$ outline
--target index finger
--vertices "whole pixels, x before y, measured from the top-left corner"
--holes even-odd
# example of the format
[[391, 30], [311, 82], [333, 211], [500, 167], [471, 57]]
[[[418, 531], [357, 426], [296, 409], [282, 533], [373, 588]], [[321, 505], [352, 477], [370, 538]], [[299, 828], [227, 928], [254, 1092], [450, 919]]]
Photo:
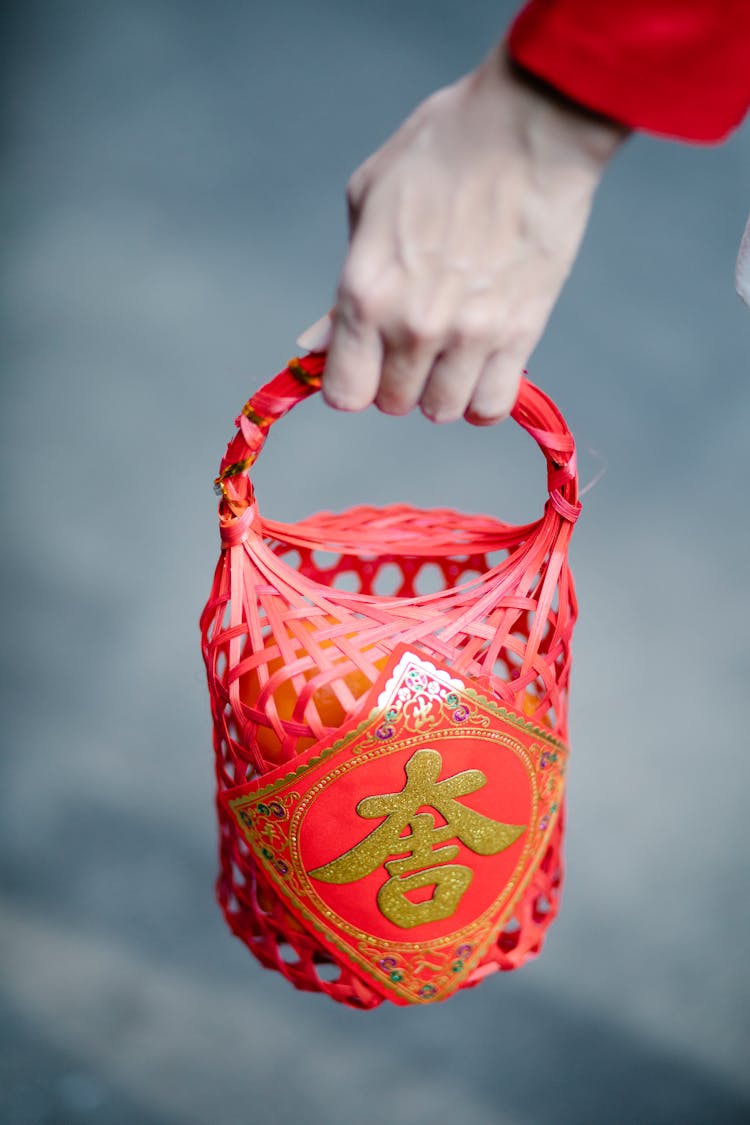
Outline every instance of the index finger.
[[383, 358], [383, 343], [379, 332], [373, 327], [352, 321], [337, 308], [333, 314], [333, 329], [321, 388], [325, 401], [335, 409], [347, 411], [360, 411], [372, 404], [379, 388]]

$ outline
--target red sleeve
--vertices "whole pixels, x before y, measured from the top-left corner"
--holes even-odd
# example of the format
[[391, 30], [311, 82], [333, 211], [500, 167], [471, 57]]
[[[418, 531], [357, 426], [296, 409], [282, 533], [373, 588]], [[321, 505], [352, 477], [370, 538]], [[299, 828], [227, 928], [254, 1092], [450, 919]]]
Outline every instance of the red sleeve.
[[514, 61], [574, 100], [631, 127], [687, 141], [719, 142], [741, 121], [750, 104], [750, 0], [531, 0], [517, 17], [509, 32], [508, 49]]

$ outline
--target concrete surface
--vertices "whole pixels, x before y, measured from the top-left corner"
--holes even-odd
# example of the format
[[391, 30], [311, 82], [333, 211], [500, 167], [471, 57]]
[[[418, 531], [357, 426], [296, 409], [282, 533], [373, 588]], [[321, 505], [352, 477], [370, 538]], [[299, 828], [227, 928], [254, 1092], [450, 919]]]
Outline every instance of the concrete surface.
[[[502, 1125], [723, 1125], [750, 1119], [747, 856], [748, 517], [745, 488], [750, 402], [750, 316], [732, 292], [734, 257], [750, 202], [749, 127], [718, 148], [703, 149], [635, 138], [606, 177], [582, 254], [531, 369], [560, 403], [579, 438], [584, 482], [607, 465], [574, 535], [574, 561], [581, 605], [572, 696], [573, 760], [564, 906], [540, 961], [433, 1009], [352, 1014], [263, 972], [224, 928], [211, 896], [215, 857], [209, 720], [196, 623], [218, 552], [212, 479], [238, 407], [294, 350], [294, 335], [327, 307], [344, 243], [343, 186], [350, 172], [426, 93], [470, 68], [507, 24], [513, 4], [321, 3], [34, 2], [4, 8], [5, 98], [2, 439], [5, 734], [1, 794], [0, 1119], [10, 1125], [351, 1123]], [[257, 476], [265, 511], [281, 519], [366, 500], [455, 505], [526, 520], [541, 509], [544, 473], [533, 448], [511, 429], [437, 431], [421, 418], [339, 417], [315, 402], [291, 417], [269, 446]]]

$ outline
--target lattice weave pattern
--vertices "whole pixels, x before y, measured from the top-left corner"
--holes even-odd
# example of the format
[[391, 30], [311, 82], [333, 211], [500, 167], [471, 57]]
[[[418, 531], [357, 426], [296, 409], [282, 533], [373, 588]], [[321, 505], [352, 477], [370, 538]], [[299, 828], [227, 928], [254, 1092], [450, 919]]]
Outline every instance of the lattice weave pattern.
[[[317, 353], [291, 363], [245, 405], [217, 477], [222, 552], [200, 626], [212, 707], [218, 792], [243, 784], [294, 758], [340, 725], [375, 681], [395, 646], [404, 643], [454, 669], [488, 696], [525, 714], [566, 742], [571, 637], [576, 615], [575, 593], [566, 557], [570, 535], [579, 511], [574, 442], [559, 411], [541, 391], [525, 379], [512, 417], [537, 441], [548, 463], [548, 498], [541, 519], [513, 527], [491, 517], [397, 505], [382, 509], [361, 506], [338, 514], [322, 513], [290, 525], [261, 517], [248, 475], [272, 424], [319, 387], [326, 357]], [[339, 967], [294, 918], [257, 866], [233, 819], [219, 806], [221, 868], [217, 893], [229, 925], [265, 966], [278, 970], [299, 989], [321, 991], [350, 1006], [371, 1008], [382, 998], [350, 970]], [[508, 925], [464, 985], [472, 985], [494, 970], [515, 968], [539, 950], [545, 930], [557, 911], [561, 876], [562, 816], [542, 861]], [[419, 593], [425, 568], [440, 579], [438, 591]], [[388, 594], [377, 593], [388, 579]]]

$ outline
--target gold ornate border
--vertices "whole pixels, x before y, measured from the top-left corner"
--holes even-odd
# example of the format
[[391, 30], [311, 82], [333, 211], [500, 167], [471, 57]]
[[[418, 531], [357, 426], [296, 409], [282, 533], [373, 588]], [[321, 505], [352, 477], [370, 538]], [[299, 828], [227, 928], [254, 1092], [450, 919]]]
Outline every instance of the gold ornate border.
[[[349, 758], [322, 776], [300, 799], [288, 825], [285, 859], [291, 860], [294, 877], [291, 886], [279, 877], [273, 863], [264, 854], [260, 835], [246, 825], [240, 811], [279, 792], [343, 752], [385, 716], [385, 708], [379, 703], [354, 727], [330, 745], [281, 776], [237, 795], [225, 799], [248, 843], [273, 882], [308, 927], [318, 932], [325, 941], [386, 989], [407, 1002], [426, 1003], [429, 998], [417, 996], [406, 984], [400, 988], [376, 962], [364, 957], [363, 947], [385, 954], [412, 955], [424, 947], [424, 942], [400, 942], [366, 933], [339, 916], [318, 894], [299, 858], [299, 837], [305, 817], [319, 793], [349, 771], [376, 757], [394, 754], [430, 739], [440, 743], [466, 736], [505, 747], [519, 758], [530, 781], [532, 808], [527, 840], [511, 876], [490, 905], [470, 923], [429, 943], [438, 950], [472, 938], [473, 949], [459, 975], [428, 996], [431, 1001], [444, 998], [473, 970], [507, 922], [538, 867], [559, 815], [565, 771], [559, 770], [560, 795], [546, 815], [548, 820], [540, 835], [540, 796], [538, 766], [531, 757], [535, 744], [528, 748], [506, 731], [488, 730], [470, 722], [465, 728], [439, 731], [426, 731], [382, 742], [359, 753], [354, 747]], [[476, 709], [489, 714], [567, 757], [567, 745], [546, 730], [476, 691], [460, 680], [460, 686], [453, 680], [450, 669], [437, 669], [407, 648], [398, 655], [401, 662], [408, 655], [424, 670], [426, 664], [439, 676], [452, 678], [451, 689], [470, 699]], [[400, 663], [389, 668], [387, 687], [402, 682], [405, 670], [396, 676]], [[343, 941], [331, 926], [352, 937], [353, 943]], [[319, 914], [313, 914], [306, 905], [305, 898], [313, 902]], [[381, 688], [377, 695], [380, 701], [386, 693]], [[506, 905], [500, 910], [501, 902], [508, 895]]]

